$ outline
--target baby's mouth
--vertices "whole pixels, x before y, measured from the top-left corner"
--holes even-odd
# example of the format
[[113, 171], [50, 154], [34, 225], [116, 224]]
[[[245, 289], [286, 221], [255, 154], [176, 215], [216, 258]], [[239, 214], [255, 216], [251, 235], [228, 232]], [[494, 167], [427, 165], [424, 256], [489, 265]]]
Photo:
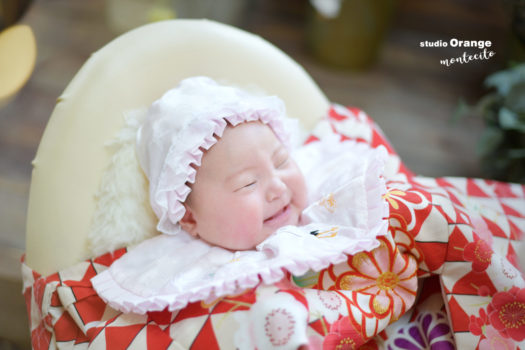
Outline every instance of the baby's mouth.
[[277, 212], [270, 217], [264, 220], [264, 224], [269, 224], [278, 223], [285, 220], [287, 218], [290, 211], [290, 206], [288, 203], [287, 205]]

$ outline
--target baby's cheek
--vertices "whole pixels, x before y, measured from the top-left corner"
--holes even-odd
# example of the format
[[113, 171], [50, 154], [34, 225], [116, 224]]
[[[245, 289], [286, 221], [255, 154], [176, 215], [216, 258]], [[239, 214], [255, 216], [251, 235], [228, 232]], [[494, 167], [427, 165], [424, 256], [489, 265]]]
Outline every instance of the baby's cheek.
[[239, 240], [249, 243], [256, 239], [258, 235], [262, 228], [263, 217], [262, 216], [262, 211], [257, 204], [253, 203], [247, 203], [239, 208], [238, 222], [237, 231]]
[[302, 173], [298, 172], [290, 178], [290, 182], [294, 198], [294, 202], [301, 211], [306, 207], [308, 195], [305, 180]]
[[259, 215], [258, 211], [251, 208], [253, 210], [247, 209], [245, 209], [242, 215], [241, 220], [241, 226], [242, 224], [244, 230], [249, 230], [255, 228], [260, 228], [262, 223], [263, 219], [261, 215]]

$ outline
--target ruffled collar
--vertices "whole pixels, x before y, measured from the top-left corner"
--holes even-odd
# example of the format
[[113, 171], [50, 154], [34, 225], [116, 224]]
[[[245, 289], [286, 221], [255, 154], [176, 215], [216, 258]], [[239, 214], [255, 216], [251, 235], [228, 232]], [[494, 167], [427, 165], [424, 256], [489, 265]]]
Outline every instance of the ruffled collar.
[[236, 294], [262, 283], [270, 284], [280, 281], [285, 275], [285, 270], [296, 276], [305, 274], [309, 270], [317, 271], [346, 260], [348, 255], [378, 247], [377, 236], [387, 234], [388, 205], [382, 198], [386, 188], [382, 174], [386, 152], [383, 148], [371, 149], [367, 145], [350, 142], [327, 142], [315, 143], [304, 147], [295, 156], [305, 175], [312, 203], [303, 212], [303, 226], [290, 226], [282, 227], [253, 250], [234, 252], [211, 245], [184, 232], [174, 235], [160, 235], [145, 241], [132, 249], [108, 269], [92, 279], [93, 286], [101, 298], [114, 308], [124, 312], [142, 313], [167, 309], [172, 311], [184, 308], [188, 303], [200, 301], [210, 302], [222, 296]]

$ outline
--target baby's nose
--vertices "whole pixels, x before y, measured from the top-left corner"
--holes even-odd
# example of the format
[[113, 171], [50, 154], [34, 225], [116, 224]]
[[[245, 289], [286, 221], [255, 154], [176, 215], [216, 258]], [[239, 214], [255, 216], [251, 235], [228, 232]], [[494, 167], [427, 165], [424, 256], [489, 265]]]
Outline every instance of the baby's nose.
[[267, 192], [267, 199], [268, 201], [272, 201], [277, 199], [281, 197], [285, 192], [287, 188], [286, 184], [283, 181], [280, 177], [276, 176], [275, 175], [272, 179]]

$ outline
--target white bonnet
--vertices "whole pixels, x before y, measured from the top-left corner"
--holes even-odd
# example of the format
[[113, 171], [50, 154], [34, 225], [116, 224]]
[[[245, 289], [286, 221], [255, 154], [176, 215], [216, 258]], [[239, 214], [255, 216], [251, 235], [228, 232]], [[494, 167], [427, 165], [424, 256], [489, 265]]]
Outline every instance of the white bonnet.
[[178, 222], [184, 215], [185, 211], [183, 204], [191, 190], [187, 183], [194, 183], [196, 174], [195, 166], [200, 166], [203, 153], [202, 149], [207, 150], [218, 141], [213, 135], [221, 136], [228, 123], [234, 126], [243, 122], [258, 120], [270, 126], [280, 141], [289, 147], [293, 121], [285, 116], [284, 102], [275, 96], [255, 96], [235, 87], [220, 85], [208, 77], [192, 77], [184, 80], [175, 88], [168, 91], [158, 100], [153, 103], [147, 113], [146, 120], [137, 133], [137, 153], [140, 164], [150, 182], [150, 202], [153, 210], [159, 219], [157, 228], [161, 233], [176, 234], [180, 229]]

